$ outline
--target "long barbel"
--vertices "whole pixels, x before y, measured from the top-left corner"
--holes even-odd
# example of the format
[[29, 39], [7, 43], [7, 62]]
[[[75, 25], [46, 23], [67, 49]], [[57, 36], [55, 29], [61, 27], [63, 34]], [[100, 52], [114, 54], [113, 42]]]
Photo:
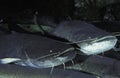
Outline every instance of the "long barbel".
[[[68, 48], [72, 48], [72, 46], [64, 44], [59, 41], [54, 40], [49, 38], [44, 37], [30, 34], [26, 34], [13, 32], [14, 33], [3, 35], [0, 36], [0, 63], [5, 64], [5, 63], [9, 63], [13, 62], [17, 60], [20, 61], [21, 59], [21, 62], [19, 62], [19, 65], [35, 67], [40, 68], [47, 68], [57, 66], [65, 63], [66, 62], [67, 62], [71, 60], [75, 57], [76, 53], [74, 52], [74, 48], [69, 50], [68, 49]], [[28, 58], [26, 58], [26, 55], [28, 55]]]
[[104, 30], [98, 28], [91, 24], [81, 21], [77, 20], [72, 20], [74, 21], [69, 21], [61, 22], [59, 26], [53, 31], [50, 33], [52, 34], [59, 37], [63, 38], [67, 40], [72, 44], [76, 44], [79, 48], [77, 49], [80, 51], [82, 51], [77, 53], [80, 54], [81, 54], [81, 52], [85, 53], [84, 54], [88, 55], [99, 54], [110, 50], [114, 48], [118, 40], [116, 37], [117, 36], [119, 36], [119, 33], [114, 34], [116, 35], [113, 34], [113, 35], [110, 33]]

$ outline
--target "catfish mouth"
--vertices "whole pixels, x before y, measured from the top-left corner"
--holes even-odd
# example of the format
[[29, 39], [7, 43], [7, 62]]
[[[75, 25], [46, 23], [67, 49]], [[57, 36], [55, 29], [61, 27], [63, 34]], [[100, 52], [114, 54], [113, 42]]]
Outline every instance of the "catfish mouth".
[[91, 40], [80, 43], [80, 51], [81, 51], [87, 55], [98, 54], [109, 50], [114, 48], [117, 42], [117, 38], [114, 36], [104, 36], [104, 37], [94, 40], [91, 41]]

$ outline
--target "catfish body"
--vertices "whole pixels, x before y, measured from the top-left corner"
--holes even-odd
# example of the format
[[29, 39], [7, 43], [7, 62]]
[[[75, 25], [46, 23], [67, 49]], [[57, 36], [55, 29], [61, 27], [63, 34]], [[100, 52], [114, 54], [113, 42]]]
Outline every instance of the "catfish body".
[[83, 21], [75, 20], [71, 21], [64, 21], [60, 23], [58, 27], [55, 27], [57, 28], [53, 30], [52, 34], [57, 36], [60, 37], [64, 38], [70, 41], [71, 42], [76, 42], [85, 40], [89, 39], [102, 37], [105, 36], [109, 35], [111, 34], [107, 32], [98, 28], [91, 24], [87, 23]]
[[50, 70], [52, 69], [40, 69], [28, 67], [25, 67], [16, 65], [12, 65], [6, 64], [7, 65], [1, 64], [0, 65], [0, 78], [52, 78], [50, 77], [55, 78], [74, 78], [76, 75], [76, 78], [81, 78], [79, 77], [86, 78], [96, 78], [94, 76], [85, 74], [84, 73], [76, 72], [71, 70], [57, 69], [58, 68], [54, 69], [54, 70], [51, 76], [50, 74]]
[[[97, 55], [93, 55], [95, 56], [91, 56], [85, 60], [86, 61], [79, 63], [81, 62], [76, 63], [75, 65], [66, 67], [67, 69], [71, 69], [81, 71], [87, 72], [101, 77], [104, 78], [110, 78], [108, 77], [113, 78], [119, 78], [120, 76], [120, 69], [119, 64], [120, 66], [120, 61], [106, 57], [101, 56]], [[79, 58], [78, 61], [80, 60]]]
[[[61, 53], [68, 48], [72, 47], [69, 45], [67, 45], [58, 41], [44, 37], [40, 36], [33, 35], [27, 34], [16, 33], [16, 32], [12, 34], [1, 35], [0, 40], [0, 59], [9, 58], [16, 58], [21, 59], [21, 61], [19, 60], [20, 61], [19, 64], [22, 65], [24, 63], [25, 66], [31, 66], [31, 62], [32, 62], [32, 64], [36, 63], [34, 64], [39, 67], [40, 65], [40, 68], [44, 68], [51, 67], [62, 64], [65, 62], [66, 62], [74, 58], [75, 56], [75, 52], [71, 51], [69, 51], [64, 55], [59, 57], [59, 56], [56, 55], [59, 54], [61, 51]], [[50, 61], [51, 64], [52, 62], [51, 66], [48, 66]], [[62, 61], [58, 58], [62, 58], [63, 59]], [[54, 60], [56, 58], [58, 60]], [[33, 61], [31, 61], [31, 60], [35, 60]], [[42, 66], [41, 64], [42, 61]], [[45, 63], [46, 65], [43, 64]], [[30, 60], [29, 62], [28, 60], [29, 60]], [[53, 59], [54, 61], [53, 63]]]
[[79, 48], [79, 50], [83, 52], [83, 53], [87, 55], [98, 54], [109, 50], [113, 48], [115, 47], [113, 46], [115, 46], [117, 42], [117, 38], [114, 36], [110, 34], [110, 33], [98, 28], [91, 24], [88, 24], [88, 23], [77, 20], [72, 20], [74, 21], [69, 21], [61, 22], [61, 23], [56, 29], [51, 32], [54, 35], [65, 39], [71, 42], [69, 43], [72, 44], [76, 44]]

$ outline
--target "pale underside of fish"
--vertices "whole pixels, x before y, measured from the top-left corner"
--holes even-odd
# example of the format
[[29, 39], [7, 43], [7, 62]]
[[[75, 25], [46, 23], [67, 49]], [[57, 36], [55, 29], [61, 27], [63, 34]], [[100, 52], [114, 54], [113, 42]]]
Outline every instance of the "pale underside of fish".
[[54, 30], [50, 33], [52, 34], [59, 37], [63, 38], [71, 42], [67, 44], [77, 44], [78, 48], [79, 47], [78, 49], [82, 52], [87, 55], [97, 54], [102, 53], [111, 49], [113, 49], [117, 42], [117, 38], [113, 35], [111, 33], [107, 32], [104, 30], [98, 28], [91, 24], [88, 24], [88, 23], [77, 20], [73, 20], [75, 21], [69, 21], [61, 22], [59, 26]]

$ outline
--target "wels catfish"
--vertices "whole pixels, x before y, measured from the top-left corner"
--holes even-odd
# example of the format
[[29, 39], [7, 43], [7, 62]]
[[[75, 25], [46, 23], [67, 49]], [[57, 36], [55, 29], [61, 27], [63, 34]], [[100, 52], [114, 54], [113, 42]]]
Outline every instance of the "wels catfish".
[[[81, 62], [76, 63], [75, 65], [66, 67], [66, 69], [71, 69], [81, 71], [87, 72], [101, 77], [102, 78], [120, 78], [120, 66], [119, 68], [120, 64], [120, 61], [115, 59], [112, 59], [110, 58], [97, 55], [93, 55], [95, 56], [91, 56], [84, 61], [80, 63]], [[78, 62], [80, 60], [79, 58]]]
[[52, 34], [59, 37], [63, 38], [71, 42], [68, 44], [75, 44], [79, 47], [78, 50], [79, 50], [85, 54], [87, 55], [98, 54], [109, 50], [114, 48], [117, 42], [117, 40], [116, 36], [115, 36], [110, 33], [100, 29], [91, 24], [88, 24], [88, 23], [77, 20], [72, 20], [74, 21], [65, 21], [60, 23], [58, 27], [55, 28], [57, 29], [55, 29], [50, 33]]
[[65, 44], [55, 40], [40, 36], [28, 34], [18, 33], [15, 32], [11, 34], [1, 35], [0, 38], [0, 62], [3, 64], [13, 63], [18, 64], [24, 66], [28, 66], [38, 68], [47, 68], [52, 67], [63, 64], [63, 66], [65, 62], [72, 60], [75, 56], [76, 54], [73, 47], [69, 45]]
[[53, 72], [51, 76], [49, 73], [50, 69], [49, 68], [45, 69], [40, 69], [28, 67], [26, 67], [15, 65], [4, 64], [0, 64], [0, 78], [97, 78], [95, 76], [91, 75], [78, 72], [77, 72], [70, 70], [58, 69], [56, 68]]

